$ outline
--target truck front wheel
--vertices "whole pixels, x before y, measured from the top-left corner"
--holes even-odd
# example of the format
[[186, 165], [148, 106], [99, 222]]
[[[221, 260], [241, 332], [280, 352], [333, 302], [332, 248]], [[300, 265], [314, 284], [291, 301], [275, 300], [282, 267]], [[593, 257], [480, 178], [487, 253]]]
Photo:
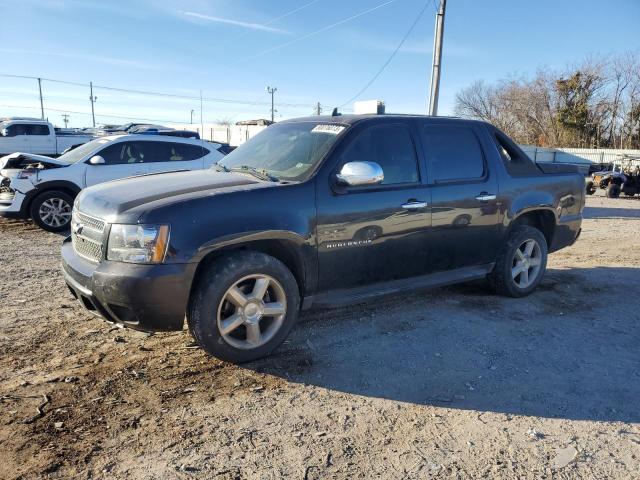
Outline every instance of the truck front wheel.
[[193, 292], [187, 317], [189, 328], [197, 343], [210, 354], [222, 360], [237, 363], [251, 361], [268, 355], [284, 341], [297, 319], [300, 300], [298, 285], [293, 275], [285, 265], [275, 258], [258, 252], [243, 251], [232, 253], [213, 262], [200, 274]]
[[528, 295], [538, 286], [546, 270], [547, 256], [547, 243], [543, 234], [537, 229], [528, 225], [521, 225], [514, 228], [509, 236], [508, 240], [498, 257], [493, 271], [488, 277], [489, 283], [496, 292], [505, 296], [520, 297]]
[[31, 204], [30, 209], [30, 215], [32, 219], [38, 226], [47, 231], [54, 232], [59, 232], [68, 228], [71, 220], [73, 202], [73, 198], [65, 192], [56, 190], [50, 190], [42, 193], [35, 198]]

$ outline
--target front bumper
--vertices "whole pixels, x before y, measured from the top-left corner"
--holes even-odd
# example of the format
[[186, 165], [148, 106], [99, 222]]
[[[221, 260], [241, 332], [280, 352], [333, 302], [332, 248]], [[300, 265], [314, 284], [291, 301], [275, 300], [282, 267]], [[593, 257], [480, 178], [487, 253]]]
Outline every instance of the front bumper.
[[13, 218], [29, 218], [24, 207], [25, 203], [25, 195], [16, 191], [11, 198], [5, 197], [0, 198], [0, 217]]
[[99, 264], [94, 264], [76, 255], [69, 237], [62, 244], [62, 269], [65, 280], [73, 296], [81, 302], [86, 309], [98, 314], [108, 321], [143, 331], [169, 331], [182, 329], [189, 299], [190, 291], [197, 264], [176, 264], [144, 265], [105, 261]]

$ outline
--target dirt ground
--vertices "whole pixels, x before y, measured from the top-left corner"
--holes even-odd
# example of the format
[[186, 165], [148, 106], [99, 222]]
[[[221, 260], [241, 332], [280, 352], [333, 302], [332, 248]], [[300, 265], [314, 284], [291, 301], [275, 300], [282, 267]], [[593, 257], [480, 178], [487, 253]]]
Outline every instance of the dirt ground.
[[187, 333], [149, 335], [115, 328], [86, 312], [69, 296], [58, 269], [61, 236], [44, 232], [30, 224], [0, 219], [0, 478], [218, 479], [411, 478], [640, 478], [640, 199], [612, 199], [589, 197], [581, 237], [576, 245], [550, 256], [549, 269], [539, 290], [527, 299], [508, 299], [489, 294], [480, 283], [385, 299], [362, 306], [305, 313], [288, 341], [270, 358], [242, 366], [223, 364], [193, 347]]

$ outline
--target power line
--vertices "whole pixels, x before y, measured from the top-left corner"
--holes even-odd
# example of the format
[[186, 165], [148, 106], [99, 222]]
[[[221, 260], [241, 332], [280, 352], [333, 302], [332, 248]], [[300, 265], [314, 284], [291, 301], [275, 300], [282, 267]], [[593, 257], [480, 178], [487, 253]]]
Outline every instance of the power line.
[[[185, 123], [183, 122], [176, 122], [175, 120], [161, 119], [146, 118], [140, 117], [126, 116], [106, 114], [96, 114], [96, 117], [119, 119], [128, 120], [137, 120], [153, 122], [172, 123]], [[46, 110], [55, 112], [81, 114], [79, 115], [92, 116], [91, 112], [87, 112], [64, 109], [48, 108]], [[39, 109], [39, 107], [36, 107], [24, 105], [16, 105], [0, 104], [0, 107], [5, 108], [28, 109]]]
[[371, 86], [383, 72], [390, 63], [401, 48], [416, 26], [426, 10], [430, 2], [431, 3], [436, 1], [434, 0], [428, 0], [420, 11], [408, 30], [403, 37], [400, 42], [382, 66], [366, 84], [361, 90], [347, 101], [340, 105], [341, 108], [355, 100]]
[[[142, 95], [182, 99], [200, 101], [200, 96], [192, 96], [175, 94], [163, 92], [142, 90], [130, 89], [93, 84], [93, 88], [96, 89]], [[211, 97], [202, 97], [203, 102], [247, 105], [256, 106], [270, 106], [270, 102], [261, 102]], [[77, 86], [85, 88], [90, 85], [76, 82], [40, 77], [42, 81]], [[307, 109], [314, 106], [314, 104], [290, 103], [279, 103], [282, 107], [297, 108], [303, 108]], [[7, 74], [0, 73], [0, 77], [38, 80], [38, 77]]]
[[229, 67], [245, 61], [259, 57], [263, 55], [289, 46], [329, 30], [375, 11], [399, 0], [387, 0], [387, 1], [376, 6], [331, 24], [287, 42], [272, 47], [255, 54], [225, 65], [224, 66]]

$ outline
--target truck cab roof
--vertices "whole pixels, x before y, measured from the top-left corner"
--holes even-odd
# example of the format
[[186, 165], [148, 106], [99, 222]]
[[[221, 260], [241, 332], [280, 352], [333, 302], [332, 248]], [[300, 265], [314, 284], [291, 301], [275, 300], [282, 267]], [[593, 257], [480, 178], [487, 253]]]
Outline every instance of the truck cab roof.
[[346, 114], [332, 115], [312, 116], [302, 117], [285, 120], [278, 123], [290, 123], [310, 121], [317, 122], [339, 123], [341, 124], [352, 125], [360, 122], [374, 119], [378, 120], [382, 119], [392, 121], [395, 119], [404, 119], [411, 118], [438, 121], [448, 121], [464, 123], [480, 123], [485, 124], [486, 122], [450, 116], [434, 116], [415, 114], [392, 114], [386, 113], [384, 114]]

